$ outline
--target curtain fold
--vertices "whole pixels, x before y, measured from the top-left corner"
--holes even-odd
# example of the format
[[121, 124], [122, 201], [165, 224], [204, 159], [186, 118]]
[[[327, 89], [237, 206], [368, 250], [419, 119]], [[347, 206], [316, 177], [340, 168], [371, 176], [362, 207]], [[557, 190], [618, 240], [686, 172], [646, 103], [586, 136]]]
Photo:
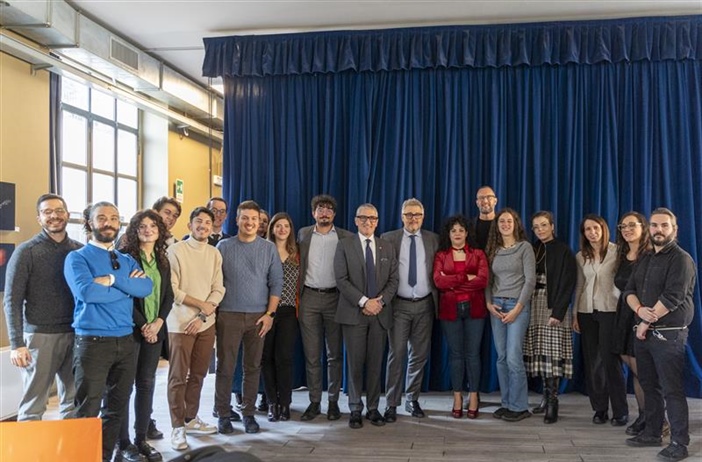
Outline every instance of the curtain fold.
[[[475, 216], [474, 193], [481, 185], [492, 184], [499, 198], [498, 208], [508, 205], [518, 210], [528, 227], [529, 217], [539, 209], [554, 211], [558, 236], [577, 250], [579, 222], [586, 213], [598, 213], [607, 220], [613, 233], [619, 216], [632, 209], [648, 215], [657, 205], [671, 208], [678, 215], [680, 244], [698, 263], [702, 243], [702, 155], [702, 56], [692, 57], [693, 30], [699, 30], [702, 16], [693, 18], [644, 20], [598, 23], [610, 25], [607, 30], [629, 30], [628, 41], [620, 43], [609, 35], [610, 49], [624, 55], [651, 56], [646, 59], [548, 65], [512, 65], [479, 67], [429, 67], [377, 72], [318, 72], [242, 77], [225, 75], [224, 197], [233, 203], [252, 198], [269, 211], [288, 211], [297, 227], [312, 223], [308, 200], [317, 193], [331, 193], [339, 202], [336, 225], [354, 230], [353, 217], [357, 205], [372, 201], [380, 212], [379, 232], [401, 227], [400, 210], [403, 199], [415, 196], [425, 204], [425, 228], [439, 230], [442, 219], [457, 212]], [[685, 384], [688, 396], [702, 397], [702, 313], [698, 274], [695, 318], [690, 328]], [[434, 389], [448, 389], [446, 354], [440, 331], [435, 331], [427, 385]], [[498, 386], [487, 332], [483, 354], [483, 391], [492, 391]], [[646, 29], [647, 54], [633, 46], [634, 30]], [[580, 363], [576, 360], [577, 373], [569, 388], [584, 390]], [[564, 24], [543, 24], [543, 37], [552, 37], [547, 30], [564, 28]], [[515, 35], [526, 28], [536, 35], [537, 25], [516, 25]], [[593, 44], [596, 29], [602, 38], [607, 34], [594, 26], [586, 29]], [[448, 60], [463, 51], [459, 48], [445, 51]], [[485, 47], [500, 50], [500, 41], [495, 39]], [[567, 56], [583, 55], [576, 48], [567, 52]], [[689, 23], [688, 33], [681, 33], [681, 23]], [[537, 46], [555, 49], [547, 40]], [[271, 65], [283, 66], [270, 54]], [[387, 31], [389, 43], [397, 31]]]
[[300, 75], [314, 73], [373, 72], [445, 68], [449, 69], [607, 63], [694, 59], [702, 59], [702, 25], [697, 16], [661, 18], [637, 18], [618, 20], [475, 26], [452, 26], [362, 31], [341, 31], [314, 33], [204, 38], [206, 54], [202, 74], [207, 77]]

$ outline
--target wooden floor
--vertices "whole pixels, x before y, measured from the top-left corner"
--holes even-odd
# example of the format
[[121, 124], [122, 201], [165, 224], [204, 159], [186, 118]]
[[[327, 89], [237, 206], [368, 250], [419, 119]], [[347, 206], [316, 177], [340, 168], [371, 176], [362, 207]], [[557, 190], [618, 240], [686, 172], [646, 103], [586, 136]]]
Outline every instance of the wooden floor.
[[[454, 419], [449, 415], [452, 401], [449, 393], [428, 393], [421, 396], [421, 404], [428, 417], [421, 419], [411, 418], [401, 409], [396, 423], [374, 428], [367, 420], [362, 429], [353, 430], [348, 427], [348, 415], [345, 396], [341, 399], [342, 420], [329, 422], [324, 414], [309, 422], [300, 422], [299, 417], [308, 404], [307, 391], [294, 391], [292, 421], [269, 423], [263, 413], [256, 413], [261, 429], [260, 434], [244, 434], [241, 424], [234, 423], [235, 433], [231, 435], [216, 435], [201, 437], [187, 437], [191, 448], [217, 444], [229, 450], [249, 452], [264, 461], [304, 462], [317, 461], [397, 461], [412, 462], [467, 461], [604, 461], [655, 461], [658, 448], [633, 448], [626, 446], [624, 428], [591, 424], [592, 414], [587, 397], [576, 393], [565, 394], [560, 400], [560, 421], [547, 426], [538, 415], [513, 424], [495, 419], [490, 415], [499, 405], [499, 393], [482, 394], [481, 416], [476, 420]], [[165, 461], [182, 454], [170, 448], [170, 422], [166, 397], [166, 366], [164, 362], [159, 368], [153, 417], [165, 435], [163, 440], [149, 442], [163, 454]], [[702, 400], [689, 399], [692, 443], [689, 448], [691, 461], [702, 461]], [[211, 414], [214, 394], [214, 375], [208, 375], [202, 395], [200, 417], [209, 423], [217, 424]], [[45, 418], [57, 418], [55, 398]], [[633, 395], [629, 395], [632, 418], [636, 418], [636, 407]], [[531, 393], [529, 402], [536, 406], [540, 397]], [[323, 400], [322, 412], [326, 412], [326, 404]], [[385, 400], [381, 398], [381, 411]]]

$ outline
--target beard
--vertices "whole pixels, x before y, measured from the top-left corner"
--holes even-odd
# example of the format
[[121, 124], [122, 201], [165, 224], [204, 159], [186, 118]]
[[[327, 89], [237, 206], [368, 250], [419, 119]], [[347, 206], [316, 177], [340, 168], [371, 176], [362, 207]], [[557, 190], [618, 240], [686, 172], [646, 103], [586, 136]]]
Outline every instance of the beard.
[[[119, 230], [111, 227], [107, 227], [100, 229], [93, 229], [93, 236], [96, 241], [103, 243], [110, 243], [116, 240]], [[115, 233], [112, 237], [103, 234], [103, 232], [111, 230]]]
[[672, 234], [668, 236], [667, 237], [660, 234], [657, 234], [651, 237], [652, 242], [657, 246], [662, 247], [663, 247], [672, 242], [675, 238], [674, 234]]

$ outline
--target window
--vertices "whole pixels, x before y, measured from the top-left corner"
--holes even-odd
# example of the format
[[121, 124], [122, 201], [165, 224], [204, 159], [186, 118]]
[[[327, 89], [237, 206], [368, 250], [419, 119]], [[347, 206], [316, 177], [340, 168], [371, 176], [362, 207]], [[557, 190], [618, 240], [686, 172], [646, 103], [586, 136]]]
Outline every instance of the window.
[[72, 238], [85, 242], [82, 226], [82, 213], [87, 204], [102, 201], [114, 202], [119, 209], [123, 227], [138, 209], [139, 161], [139, 111], [137, 107], [77, 81], [63, 77], [61, 85], [60, 105], [61, 131], [60, 158], [61, 194], [66, 200], [70, 213], [68, 232]]

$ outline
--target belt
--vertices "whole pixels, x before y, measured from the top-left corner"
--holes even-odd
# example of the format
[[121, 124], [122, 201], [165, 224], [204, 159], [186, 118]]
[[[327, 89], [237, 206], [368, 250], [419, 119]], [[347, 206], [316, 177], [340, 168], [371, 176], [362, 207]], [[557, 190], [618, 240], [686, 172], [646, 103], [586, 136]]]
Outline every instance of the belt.
[[431, 293], [423, 297], [415, 298], [407, 298], [396, 295], [396, 298], [403, 301], [415, 303], [413, 302], [419, 302], [424, 300], [430, 297], [431, 295]]
[[123, 339], [132, 338], [134, 334], [130, 334], [123, 336], [105, 336], [83, 335], [75, 335], [75, 339], [80, 340], [105, 341], [103, 340], [119, 340]]
[[305, 285], [304, 288], [307, 289], [320, 293], [324, 293], [326, 294], [331, 293], [335, 293], [338, 291], [336, 287], [328, 288], [315, 288]]

